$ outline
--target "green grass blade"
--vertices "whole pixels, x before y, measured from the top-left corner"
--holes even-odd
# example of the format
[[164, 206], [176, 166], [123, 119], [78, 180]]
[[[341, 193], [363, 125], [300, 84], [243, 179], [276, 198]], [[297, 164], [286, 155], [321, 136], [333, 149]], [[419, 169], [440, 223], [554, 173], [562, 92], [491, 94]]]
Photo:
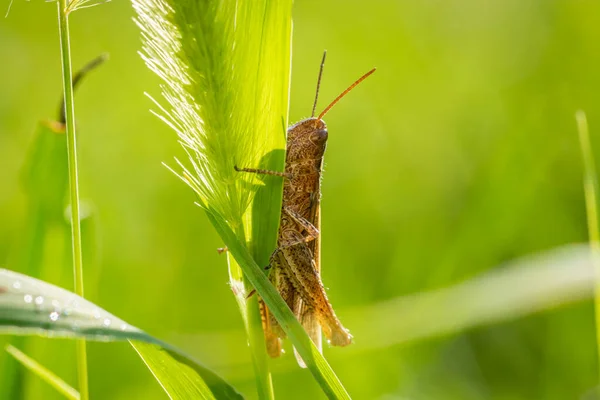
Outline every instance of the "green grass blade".
[[[174, 374], [174, 370], [181, 370], [181, 364], [164, 352], [157, 351], [153, 345], [141, 342], [131, 343], [134, 348], [166, 392], [171, 398], [208, 399], [215, 399], [215, 397], [206, 384], [197, 374], [192, 373], [188, 370], [183, 373]], [[189, 369], [189, 367], [183, 366], [184, 368]]]
[[[241, 398], [234, 388], [217, 375], [175, 347], [156, 338], [133, 326], [73, 293], [45, 282], [9, 270], [0, 270], [0, 333], [22, 335], [35, 334], [50, 337], [57, 337], [103, 341], [132, 341], [134, 346], [163, 387], [172, 399], [192, 399], [200, 393], [206, 398], [233, 399]], [[149, 343], [149, 345], [139, 345], [135, 342]], [[164, 369], [165, 365], [169, 366], [168, 370]]]
[[[597, 202], [598, 184], [593, 154], [590, 141], [586, 114], [582, 111], [577, 111], [576, 117], [583, 160], [584, 172], [584, 183], [583, 181], [586, 209], [588, 230], [591, 252], [597, 255], [600, 251], [600, 231], [598, 225], [598, 217]], [[595, 311], [596, 337], [598, 357], [600, 360], [600, 282], [595, 291]], [[600, 275], [600, 263], [594, 258], [596, 274]]]
[[[291, 2], [266, 2], [264, 18], [255, 20], [257, 30], [261, 31], [259, 46], [261, 52], [254, 85], [256, 100], [250, 109], [253, 116], [260, 116], [264, 114], [263, 104], [258, 97], [266, 93], [275, 98], [267, 105], [272, 112], [265, 122], [266, 131], [271, 133], [262, 140], [269, 150], [258, 163], [263, 168], [271, 170], [282, 170], [285, 159], [285, 134], [288, 123], [288, 109], [291, 50]], [[255, 261], [262, 266], [268, 265], [270, 256], [276, 245], [276, 235], [279, 224], [283, 180], [272, 176], [266, 176], [254, 194], [252, 205], [244, 214], [244, 229], [247, 233], [246, 244]], [[241, 308], [245, 306], [247, 315], [246, 328], [256, 374], [260, 398], [273, 399], [274, 395], [268, 367], [268, 361], [262, 325], [262, 319], [258, 305], [258, 295], [247, 300], [246, 295], [238, 293], [238, 302]], [[254, 287], [244, 274], [245, 293], [252, 291]], [[229, 263], [235, 267], [238, 263]]]
[[73, 400], [79, 400], [80, 398], [79, 392], [73, 388], [57, 376], [51, 371], [16, 348], [11, 345], [7, 345], [5, 350], [24, 366], [51, 386], [68, 399]]

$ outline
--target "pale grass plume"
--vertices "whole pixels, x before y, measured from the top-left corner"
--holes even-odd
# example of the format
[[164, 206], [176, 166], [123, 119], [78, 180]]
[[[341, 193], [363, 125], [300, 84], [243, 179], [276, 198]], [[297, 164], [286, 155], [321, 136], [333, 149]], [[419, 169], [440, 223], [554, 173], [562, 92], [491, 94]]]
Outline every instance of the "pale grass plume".
[[162, 79], [161, 90], [163, 100], [153, 100], [158, 109], [155, 114], [176, 132], [180, 143], [188, 155], [189, 162], [176, 161], [175, 173], [197, 193], [200, 205], [208, 211], [220, 214], [235, 229], [240, 227], [242, 219], [260, 182], [257, 178], [249, 175], [241, 176], [235, 171], [234, 166], [258, 166], [267, 151], [266, 140], [269, 135], [268, 111], [272, 102], [267, 91], [257, 90], [257, 67], [260, 63], [260, 48], [253, 47], [253, 39], [242, 33], [247, 27], [239, 22], [252, 19], [247, 17], [254, 12], [250, 2], [134, 0], [133, 4], [137, 14], [136, 22], [142, 33], [143, 48], [141, 55], [148, 67]]

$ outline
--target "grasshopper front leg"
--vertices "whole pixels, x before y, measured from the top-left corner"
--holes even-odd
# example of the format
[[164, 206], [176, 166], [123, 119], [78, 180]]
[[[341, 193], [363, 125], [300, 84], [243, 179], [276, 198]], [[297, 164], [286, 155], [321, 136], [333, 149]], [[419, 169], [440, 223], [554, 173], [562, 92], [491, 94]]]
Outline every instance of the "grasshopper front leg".
[[[286, 248], [301, 243], [306, 243], [318, 238], [320, 233], [318, 229], [308, 220], [300, 215], [296, 212], [288, 207], [285, 207], [281, 210], [307, 233], [304, 235], [298, 236], [298, 230], [291, 229], [282, 231], [279, 243], [279, 248]], [[282, 225], [286, 225], [284, 222]]]
[[[295, 211], [287, 207], [285, 207], [281, 210], [306, 232], [306, 236], [300, 239], [298, 239], [297, 235], [288, 235], [288, 237], [282, 237], [283, 240], [279, 243], [280, 248], [292, 246], [299, 243], [308, 242], [316, 239], [319, 235], [319, 230], [309, 221]], [[270, 170], [250, 168], [240, 168], [234, 165], [234, 169], [238, 172], [245, 172], [266, 175], [277, 176], [289, 179], [293, 178], [292, 174]]]
[[245, 172], [258, 174], [267, 175], [277, 176], [286, 178], [290, 179], [292, 178], [291, 174], [286, 173], [277, 171], [267, 170], [263, 169], [247, 168], [240, 168], [234, 165], [234, 169], [238, 172]]

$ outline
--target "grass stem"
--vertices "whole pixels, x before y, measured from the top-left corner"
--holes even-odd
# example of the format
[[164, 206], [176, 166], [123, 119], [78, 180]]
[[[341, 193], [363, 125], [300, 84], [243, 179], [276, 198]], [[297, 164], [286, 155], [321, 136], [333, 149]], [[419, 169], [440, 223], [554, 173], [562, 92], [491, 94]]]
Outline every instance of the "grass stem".
[[[83, 268], [81, 235], [79, 194], [75, 121], [75, 116], [72, 75], [68, 13], [68, 0], [61, 0], [57, 1], [58, 9], [58, 17], [63, 79], [63, 87], [65, 103], [66, 131], [68, 163], [72, 244], [75, 290], [76, 294], [83, 297], [84, 293], [83, 282]], [[79, 392], [82, 400], [89, 400], [86, 345], [85, 341], [81, 340], [76, 343], [78, 379]]]
[[[598, 219], [597, 200], [598, 186], [594, 160], [589, 135], [586, 113], [580, 110], [576, 113], [576, 117], [582, 154], [584, 165], [584, 193], [585, 199], [588, 230], [590, 246], [593, 256], [593, 260], [596, 276], [600, 276], [600, 267], [596, 256], [600, 250], [600, 231], [598, 225]], [[595, 308], [596, 336], [598, 356], [600, 360], [600, 283], [596, 283], [594, 300]]]
[[80, 400], [80, 396], [78, 392], [61, 379], [51, 371], [13, 346], [11, 345], [7, 345], [5, 350], [24, 366], [54, 388], [69, 400]]
[[258, 295], [253, 295], [252, 298], [246, 301], [247, 325], [246, 331], [256, 378], [258, 395], [259, 399], [266, 399], [271, 400], [275, 398], [273, 388], [271, 374], [269, 369], [268, 360], [265, 343], [261, 317], [258, 305]]
[[[271, 400], [275, 398], [272, 381], [272, 377], [270, 372], [261, 316], [258, 303], [258, 293], [248, 298], [247, 294], [254, 288], [242, 272], [240, 267], [230, 254], [227, 255], [228, 263], [232, 285], [239, 285], [244, 287], [243, 292], [236, 294], [236, 300], [240, 308], [244, 322], [248, 345], [255, 374], [255, 378], [257, 387], [258, 398], [262, 400]], [[245, 235], [242, 228], [236, 234], [241, 241], [245, 241]]]

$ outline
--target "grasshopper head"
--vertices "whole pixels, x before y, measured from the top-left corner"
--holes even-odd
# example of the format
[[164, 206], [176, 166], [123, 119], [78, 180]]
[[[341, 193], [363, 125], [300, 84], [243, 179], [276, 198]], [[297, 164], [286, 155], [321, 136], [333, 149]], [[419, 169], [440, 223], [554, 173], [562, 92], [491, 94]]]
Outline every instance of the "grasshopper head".
[[324, 121], [313, 117], [300, 121], [288, 129], [288, 156], [292, 159], [317, 159], [323, 156], [328, 135], [327, 127]]
[[316, 160], [323, 157], [328, 136], [327, 128], [323, 118], [334, 105], [350, 91], [375, 71], [375, 68], [366, 73], [351, 85], [336, 98], [316, 117], [315, 116], [320, 84], [326, 55], [325, 51], [322, 60], [317, 83], [317, 88], [311, 117], [303, 120], [288, 128], [287, 135], [287, 162], [293, 162], [299, 160]]

